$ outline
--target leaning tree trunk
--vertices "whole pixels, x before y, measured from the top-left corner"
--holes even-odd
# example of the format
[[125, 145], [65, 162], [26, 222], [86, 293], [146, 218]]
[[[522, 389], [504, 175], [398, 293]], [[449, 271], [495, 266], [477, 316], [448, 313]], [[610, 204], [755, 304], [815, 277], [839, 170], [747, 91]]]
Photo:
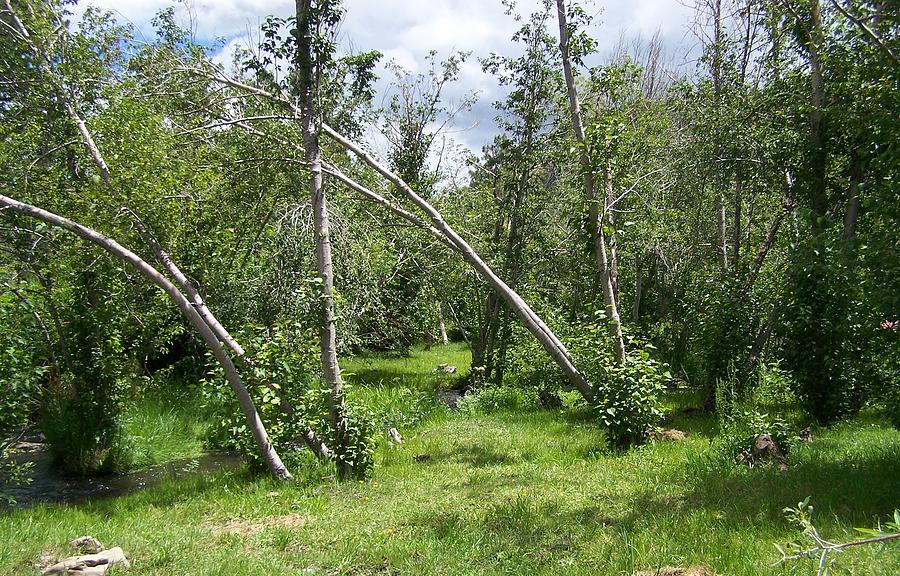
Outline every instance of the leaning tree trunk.
[[279, 479], [288, 479], [292, 477], [282, 462], [275, 448], [270, 441], [256, 408], [234, 365], [212, 330], [189, 301], [172, 282], [134, 253], [111, 239], [93, 230], [68, 219], [28, 204], [0, 195], [0, 206], [40, 220], [54, 226], [63, 228], [88, 241], [97, 245], [113, 256], [129, 263], [148, 279], [164, 291], [175, 303], [182, 313], [200, 334], [222, 367], [228, 382], [238, 399], [239, 403], [265, 463], [273, 475]]
[[[228, 381], [236, 395], [265, 463], [276, 478], [286, 479], [291, 477], [270, 440], [254, 404], [229, 357], [221, 347], [217, 336], [207, 322], [178, 289], [163, 275], [132, 252], [110, 239], [75, 222], [33, 206], [0, 195], [0, 205], [70, 231], [81, 237], [98, 245], [111, 254], [132, 264], [144, 275], [165, 291], [176, 303], [182, 312], [200, 333], [222, 366]], [[57, 63], [35, 43], [23, 23], [16, 15], [8, 1], [5, 5], [13, 23], [12, 31], [33, 53], [68, 115], [77, 127], [82, 140], [106, 185], [111, 186], [110, 170], [85, 121], [78, 112], [76, 102], [70, 98], [56, 70]]]
[[[579, 155], [584, 181], [584, 193], [589, 205], [589, 225], [594, 245], [594, 254], [600, 276], [609, 330], [613, 338], [613, 350], [616, 364], [623, 365], [625, 356], [625, 350], [620, 318], [616, 301], [617, 300], [612, 266], [609, 260], [603, 229], [603, 219], [598, 206], [599, 200], [592, 169], [590, 153], [586, 140], [569, 49], [569, 31], [564, 0], [557, 0], [557, 8], [560, 36], [560, 47], [573, 127], [579, 146]], [[611, 174], [607, 165], [607, 185], [611, 187]], [[607, 199], [604, 203], [604, 213], [606, 212], [611, 194], [607, 194]]]
[[317, 84], [312, 42], [313, 27], [312, 0], [296, 0], [296, 31], [297, 49], [295, 61], [298, 78], [296, 94], [300, 100], [302, 130], [306, 160], [310, 173], [310, 191], [312, 204], [317, 267], [320, 280], [319, 313], [319, 334], [321, 363], [326, 384], [330, 391], [328, 405], [329, 417], [336, 440], [334, 448], [339, 476], [346, 478], [354, 474], [354, 464], [347, 459], [347, 449], [349, 442], [343, 385], [336, 351], [336, 322], [334, 310], [334, 283], [327, 198], [322, 178], [322, 162], [319, 144], [319, 112], [317, 108]]
[[[374, 202], [386, 207], [391, 211], [430, 233], [437, 239], [458, 253], [509, 305], [526, 328], [549, 354], [575, 388], [590, 402], [593, 398], [593, 390], [578, 369], [566, 347], [524, 300], [499, 277], [494, 272], [459, 234], [445, 221], [439, 211], [421, 197], [403, 180], [356, 144], [323, 122], [320, 130], [344, 149], [358, 158], [390, 182], [409, 200], [426, 215], [430, 223], [397, 206], [336, 170], [328, 169], [327, 173]], [[297, 107], [291, 99], [217, 74], [207, 76], [213, 80], [268, 99], [297, 112]], [[254, 134], [262, 134], [243, 123], [235, 123]]]
[[454, 248], [491, 286], [506, 302], [522, 322], [562, 370], [571, 384], [589, 401], [593, 399], [593, 392], [590, 386], [579, 371], [566, 347], [521, 297], [513, 290], [489, 267], [466, 241], [445, 221], [440, 212], [420, 196], [405, 182], [397, 175], [379, 162], [357, 145], [326, 124], [322, 124], [322, 131], [346, 150], [360, 159], [389, 181], [420, 210], [426, 214], [431, 222], [431, 227], [452, 243]]

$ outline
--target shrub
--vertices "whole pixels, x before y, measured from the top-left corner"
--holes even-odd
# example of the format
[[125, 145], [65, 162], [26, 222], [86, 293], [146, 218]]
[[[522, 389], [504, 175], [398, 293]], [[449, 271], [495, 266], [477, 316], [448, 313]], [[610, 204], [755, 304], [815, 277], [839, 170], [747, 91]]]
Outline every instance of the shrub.
[[872, 393], [871, 384], [878, 379], [874, 372], [877, 364], [868, 354], [874, 349], [880, 319], [877, 311], [861, 292], [863, 281], [859, 267], [851, 265], [845, 258], [840, 241], [834, 234], [823, 233], [819, 247], [812, 244], [802, 246], [797, 251], [792, 265], [789, 298], [783, 314], [784, 354], [786, 365], [794, 376], [795, 392], [810, 414], [821, 424], [828, 424], [857, 413]]
[[719, 431], [719, 451], [721, 458], [727, 462], [734, 463], [737, 457], [745, 450], [752, 448], [757, 437], [762, 434], [769, 434], [786, 455], [794, 441], [790, 425], [784, 418], [766, 411], [764, 407], [785, 403], [788, 383], [786, 376], [776, 365], [760, 368], [759, 385], [741, 394], [734, 389], [742, 390], [742, 386], [736, 385], [736, 379], [731, 372], [728, 377], [719, 380], [716, 390]]
[[660, 420], [662, 413], [660, 395], [665, 388], [665, 383], [672, 377], [662, 364], [653, 359], [650, 354], [650, 345], [627, 353], [623, 365], [618, 366], [611, 362], [601, 362], [595, 368], [594, 387], [595, 391], [594, 406], [599, 420], [608, 433], [612, 444], [621, 448], [642, 443]]
[[888, 394], [885, 402], [886, 408], [886, 414], [893, 427], [900, 430], [900, 386], [895, 385]]
[[83, 475], [106, 474], [127, 469], [131, 463], [131, 455], [123, 436], [119, 417], [121, 400], [115, 392], [116, 384], [112, 385], [84, 374], [79, 378], [71, 374], [64, 374], [52, 387], [52, 392], [45, 403], [42, 428], [54, 459], [70, 474]]
[[538, 392], [534, 389], [500, 385], [502, 386], [484, 386], [465, 396], [458, 404], [458, 409], [461, 414], [469, 415], [480, 414], [490, 414], [503, 411], [530, 411], [540, 409], [541, 403]]
[[[253, 364], [239, 364], [238, 369], [274, 445], [284, 445], [294, 440], [294, 419], [309, 417], [313, 411], [325, 412], [325, 400], [319, 389], [316, 349], [312, 336], [297, 327], [268, 329], [260, 327], [248, 327], [235, 336], [242, 344]], [[209, 430], [208, 442], [213, 448], [241, 450], [255, 463], [258, 456], [253, 436], [248, 427], [235, 395], [221, 373], [221, 369], [207, 351], [207, 362], [211, 372], [200, 382], [204, 408], [211, 413], [213, 423]], [[288, 398], [299, 413], [295, 418], [284, 413], [281, 408], [280, 394]]]
[[52, 454], [66, 472], [79, 475], [101, 474], [126, 469], [130, 462], [129, 452], [124, 441], [120, 419], [123, 395], [130, 382], [130, 367], [123, 342], [123, 319], [116, 300], [122, 289], [122, 280], [109, 269], [111, 263], [100, 259], [94, 266], [75, 271], [69, 299], [65, 308], [67, 314], [66, 335], [68, 354], [65, 370], [45, 387], [41, 426]]
[[605, 325], [605, 314], [601, 311], [596, 314], [597, 321], [584, 327], [578, 335], [570, 340], [570, 349], [576, 356], [594, 390], [593, 406], [599, 421], [607, 431], [611, 444], [620, 448], [642, 443], [657, 424], [662, 415], [661, 394], [671, 376], [666, 365], [651, 357], [656, 348], [649, 344], [644, 344], [630, 337], [626, 345], [627, 354], [621, 366], [616, 365], [611, 352], [612, 344]]
[[[318, 363], [318, 350], [312, 333], [295, 325], [268, 329], [258, 327], [245, 329], [237, 338], [243, 344], [252, 363], [239, 368], [246, 386], [255, 403], [273, 444], [286, 452], [292, 449], [301, 449], [300, 426], [305, 425], [315, 430], [331, 448], [340, 444], [331, 427], [328, 412], [329, 390], [323, 388]], [[234, 395], [222, 376], [219, 367], [211, 362], [212, 370], [202, 383], [204, 404], [214, 415], [209, 441], [213, 447], [241, 450], [253, 465], [262, 465], [255, 442]], [[346, 450], [335, 457], [353, 463], [357, 476], [368, 476], [373, 468], [375, 430], [373, 413], [364, 406], [352, 406], [347, 402], [346, 418], [349, 424]], [[288, 398], [296, 412], [289, 416], [281, 408], [281, 397]]]

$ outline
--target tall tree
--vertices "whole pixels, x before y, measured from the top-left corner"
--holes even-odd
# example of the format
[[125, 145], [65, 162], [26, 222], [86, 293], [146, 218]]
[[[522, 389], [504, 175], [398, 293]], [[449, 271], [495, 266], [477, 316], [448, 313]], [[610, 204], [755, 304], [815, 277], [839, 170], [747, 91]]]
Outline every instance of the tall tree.
[[[593, 251], [600, 277], [609, 330], [612, 337], [615, 362], [619, 365], [624, 363], [625, 349], [617, 303], [617, 295], [613, 283], [612, 265], [607, 251], [604, 221], [611, 215], [612, 189], [612, 180], [611, 169], [608, 163], [605, 171], [608, 193], [604, 195], [598, 194], [594, 176], [595, 172], [591, 149], [586, 139], [580, 104], [578, 97], [571, 50], [571, 38], [576, 29], [569, 22], [565, 1], [557, 0], [557, 10], [560, 38], [560, 48], [573, 129], [578, 145], [578, 150], [584, 181], [584, 194], [589, 207], [588, 221], [589, 231], [593, 241]], [[602, 202], [603, 208], [601, 212], [600, 206]]]
[[353, 475], [355, 463], [347, 457], [347, 448], [350, 443], [343, 386], [336, 348], [336, 324], [334, 306], [334, 279], [327, 194], [322, 180], [322, 163], [319, 140], [321, 129], [321, 114], [316, 106], [319, 96], [320, 80], [323, 74], [322, 61], [331, 59], [334, 51], [333, 30], [342, 16], [338, 4], [331, 1], [296, 0], [295, 63], [297, 80], [294, 95], [299, 99], [305, 156], [310, 175], [310, 191], [313, 213], [316, 259], [320, 282], [320, 320], [319, 335], [322, 370], [329, 393], [329, 414], [337, 442], [334, 448], [339, 472], [345, 478]]

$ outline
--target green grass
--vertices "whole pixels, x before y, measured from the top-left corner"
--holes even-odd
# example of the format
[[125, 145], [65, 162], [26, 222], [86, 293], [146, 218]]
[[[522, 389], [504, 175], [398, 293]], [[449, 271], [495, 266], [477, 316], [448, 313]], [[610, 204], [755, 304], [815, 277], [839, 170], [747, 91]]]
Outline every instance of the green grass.
[[[121, 545], [134, 564], [129, 574], [230, 575], [309, 574], [626, 574], [663, 565], [705, 564], [721, 575], [815, 574], [811, 561], [773, 566], [778, 556], [773, 544], [794, 540], [799, 533], [783, 519], [782, 509], [810, 496], [817, 509], [815, 522], [825, 537], [838, 541], [857, 537], [851, 528], [871, 526], [900, 506], [900, 433], [870, 414], [815, 434], [815, 440], [792, 451], [789, 470], [783, 474], [771, 467], [744, 468], [725, 466], [712, 456], [714, 424], [707, 418], [678, 417], [675, 426], [694, 432], [686, 442], [649, 445], [621, 455], [607, 450], [602, 432], [585, 420], [560, 411], [464, 416], [440, 412], [408, 434], [402, 448], [383, 444], [378, 448], [376, 477], [371, 482], [336, 484], [330, 468], [313, 463], [296, 473], [304, 481], [283, 485], [242, 471], [173, 480], [137, 494], [74, 506], [45, 505], [0, 515], [0, 572], [34, 574], [31, 565], [44, 549], [62, 553], [67, 540], [90, 533], [109, 545]], [[842, 560], [852, 574], [890, 575], [900, 572], [900, 552], [896, 546], [883, 551], [864, 546], [845, 553]], [[391, 383], [360, 379], [360, 368], [388, 373], [396, 367], [406, 387], [435, 385], [430, 374], [407, 367], [405, 359], [355, 359], [343, 365], [356, 367], [358, 389], [377, 390]], [[434, 357], [419, 352], [409, 361], [430, 372]], [[667, 399], [673, 407], [693, 403], [691, 394], [674, 394]]]
[[[420, 347], [413, 348], [408, 356], [400, 357], [383, 354], [369, 354], [340, 360], [343, 375], [348, 385], [348, 398], [351, 404], [367, 406], [373, 414], [377, 429], [383, 432], [392, 427], [397, 427], [404, 435], [420, 426], [426, 419], [439, 417], [448, 411], [437, 398], [438, 391], [457, 386], [468, 373], [472, 355], [463, 343], [452, 343], [447, 345], [434, 346], [427, 351]], [[457, 367], [456, 373], [448, 374], [436, 368], [444, 363]]]
[[203, 453], [206, 424], [192, 405], [196, 405], [196, 399], [186, 397], [176, 400], [162, 397], [158, 394], [152, 394], [139, 400], [129, 407], [123, 418], [123, 432], [132, 457], [132, 468], [139, 469], [171, 461], [196, 457]]
[[[407, 357], [398, 357], [390, 355], [370, 354], [347, 358], [340, 361], [343, 374], [350, 384], [361, 386], [387, 386], [400, 385], [417, 389], [434, 391], [452, 386], [468, 373], [471, 361], [471, 355], [464, 343], [452, 343], [445, 345], [437, 345], [426, 351], [421, 346], [413, 348]], [[451, 375], [434, 371], [442, 362], [457, 367], [457, 372]]]

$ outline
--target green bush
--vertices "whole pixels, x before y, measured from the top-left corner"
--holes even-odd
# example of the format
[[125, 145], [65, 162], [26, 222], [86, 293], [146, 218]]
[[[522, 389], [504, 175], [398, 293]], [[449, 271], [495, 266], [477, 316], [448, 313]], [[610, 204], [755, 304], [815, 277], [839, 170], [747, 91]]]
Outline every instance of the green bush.
[[[236, 337], [244, 346], [252, 363], [240, 366], [239, 371], [265, 425], [271, 441], [288, 461], [291, 449], [302, 449], [301, 426], [308, 426], [315, 430], [331, 448], [340, 444], [331, 427], [328, 412], [329, 390], [322, 387], [317, 348], [314, 335], [298, 325], [268, 329], [258, 327], [245, 329]], [[214, 423], [210, 428], [209, 443], [216, 448], [236, 449], [244, 453], [252, 464], [262, 465], [254, 439], [236, 399], [217, 365], [208, 359], [212, 369], [201, 385], [205, 408], [210, 412]], [[346, 414], [348, 425], [346, 450], [334, 456], [352, 463], [358, 476], [367, 476], [373, 467], [375, 429], [373, 413], [366, 406], [352, 406], [348, 403]], [[288, 399], [296, 412], [290, 416], [281, 409], [281, 397]]]
[[62, 292], [60, 298], [65, 298], [67, 357], [62, 373], [45, 387], [41, 426], [54, 459], [70, 474], [83, 475], [101, 474], [127, 469], [130, 463], [130, 454], [125, 442], [120, 419], [124, 394], [130, 385], [132, 368], [123, 342], [124, 324], [129, 320], [122, 317], [119, 301], [124, 289], [122, 279], [107, 260], [99, 260], [92, 265], [74, 271], [68, 293]]
[[[290, 443], [296, 439], [295, 418], [319, 418], [318, 413], [325, 414], [325, 400], [319, 388], [317, 353], [312, 335], [296, 327], [267, 329], [259, 327], [249, 327], [236, 334], [236, 338], [244, 347], [252, 364], [240, 363], [238, 369], [264, 423], [271, 440], [277, 446]], [[204, 408], [210, 413], [212, 424], [209, 430], [208, 442], [212, 448], [240, 450], [257, 463], [258, 451], [237, 400], [211, 353], [207, 352], [208, 375], [200, 382]], [[287, 398], [298, 412], [296, 417], [289, 416], [281, 408], [280, 396]]]
[[893, 427], [900, 430], [900, 386], [895, 385], [888, 394], [885, 402], [886, 414]]
[[621, 366], [616, 365], [612, 353], [612, 343], [605, 322], [605, 314], [601, 311], [596, 314], [597, 322], [585, 326], [578, 335], [570, 339], [570, 349], [576, 357], [594, 391], [593, 407], [600, 423], [607, 431], [611, 444], [620, 448], [638, 444], [646, 440], [662, 416], [661, 394], [671, 377], [666, 365], [653, 358], [654, 347], [650, 344], [644, 344], [633, 338], [627, 338], [626, 356]]
[[652, 348], [648, 345], [641, 349], [629, 351], [622, 366], [618, 366], [611, 362], [600, 363], [594, 367], [594, 407], [600, 422], [608, 432], [612, 444], [620, 448], [643, 443], [662, 417], [661, 394], [665, 388], [665, 384], [671, 377], [665, 366], [652, 358], [650, 352]]
[[781, 416], [773, 413], [770, 409], [779, 406], [783, 407], [790, 401], [789, 378], [777, 365], [764, 366], [759, 369], [758, 383], [752, 390], [744, 390], [743, 384], [736, 384], [736, 379], [731, 372], [730, 377], [719, 380], [716, 390], [717, 417], [719, 426], [718, 451], [720, 456], [725, 462], [734, 463], [741, 453], [753, 447], [755, 440], [759, 435], [769, 434], [786, 455], [795, 440], [790, 424]]
[[21, 308], [25, 305], [10, 293], [0, 293], [0, 501], [5, 500], [4, 488], [27, 480], [27, 469], [10, 458], [9, 449], [17, 430], [27, 424], [38, 403], [41, 385], [48, 372], [45, 360], [33, 344], [40, 341], [38, 329], [30, 324], [32, 316]]
[[875, 349], [874, 340], [880, 320], [876, 310], [861, 291], [861, 270], [847, 261], [838, 238], [834, 234], [822, 233], [821, 246], [804, 245], [797, 250], [792, 265], [789, 298], [783, 315], [784, 355], [786, 365], [794, 376], [795, 392], [810, 414], [821, 424], [828, 424], [857, 413], [872, 394], [872, 383], [878, 380], [875, 371], [876, 363], [869, 356], [870, 351]]
[[484, 386], [470, 393], [461, 399], [457, 406], [460, 413], [465, 415], [488, 414], [504, 411], [533, 411], [541, 408], [541, 403], [538, 392], [534, 389], [501, 385], [502, 386]]
[[131, 454], [123, 435], [119, 417], [121, 400], [115, 393], [115, 385], [110, 386], [100, 380], [87, 380], [83, 374], [80, 379], [71, 374], [64, 374], [53, 386], [53, 392], [45, 401], [42, 428], [54, 458], [68, 474], [83, 475], [105, 474], [128, 469], [131, 463]]

